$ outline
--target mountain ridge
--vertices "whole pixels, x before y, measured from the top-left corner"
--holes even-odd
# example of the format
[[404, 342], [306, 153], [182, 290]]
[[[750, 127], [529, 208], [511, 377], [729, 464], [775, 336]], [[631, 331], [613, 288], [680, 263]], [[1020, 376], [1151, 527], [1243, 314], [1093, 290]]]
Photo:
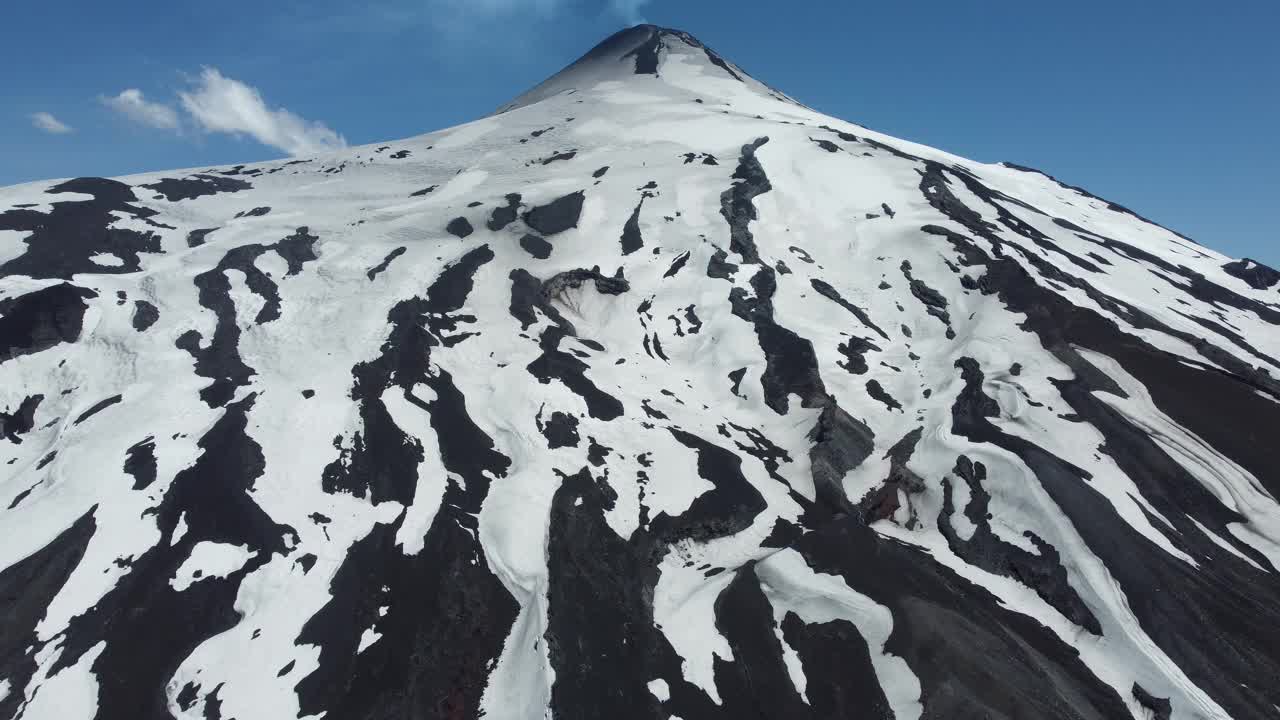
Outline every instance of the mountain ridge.
[[565, 68], [500, 108], [498, 114], [540, 101], [561, 92], [570, 92], [580, 85], [596, 84], [606, 79], [623, 80], [633, 75], [661, 76], [660, 69], [674, 51], [679, 55], [700, 52], [709, 64], [743, 85], [762, 88], [779, 99], [800, 105], [752, 77], [739, 67], [731, 63], [687, 32], [650, 24], [640, 24], [619, 31], [602, 41]]

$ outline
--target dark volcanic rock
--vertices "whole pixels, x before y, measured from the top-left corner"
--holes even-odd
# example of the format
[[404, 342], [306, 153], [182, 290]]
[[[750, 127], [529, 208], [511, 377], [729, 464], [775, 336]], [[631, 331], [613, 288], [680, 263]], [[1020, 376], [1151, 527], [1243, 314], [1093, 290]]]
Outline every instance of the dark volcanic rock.
[[152, 303], [142, 300], [138, 300], [134, 302], [135, 308], [131, 322], [135, 330], [144, 331], [150, 328], [159, 318], [159, 311]]
[[202, 174], [198, 174], [179, 179], [165, 178], [153, 184], [139, 186], [153, 190], [165, 196], [165, 199], [171, 202], [198, 198], [204, 196], [252, 189], [252, 185], [248, 182], [240, 179]]
[[0, 614], [5, 620], [0, 636], [0, 670], [4, 671], [8, 692], [0, 698], [0, 712], [7, 717], [17, 717], [22, 708], [24, 692], [37, 668], [35, 653], [46, 644], [39, 639], [36, 629], [47, 609], [80, 563], [96, 530], [95, 506], [35, 553], [0, 572]]
[[545, 205], [537, 206], [523, 214], [523, 219], [528, 226], [542, 235], [553, 235], [577, 226], [585, 196], [585, 191], [579, 191], [560, 197]]
[[1274, 287], [1280, 283], [1280, 272], [1264, 264], [1246, 258], [1224, 264], [1222, 269], [1229, 274], [1242, 280], [1255, 289], [1264, 290]]
[[464, 217], [457, 217], [450, 221], [446, 227], [447, 232], [460, 238], [465, 238], [472, 234], [474, 230], [470, 222]]
[[377, 265], [369, 269], [366, 273], [366, 275], [370, 281], [374, 280], [377, 276], [386, 270], [395, 259], [404, 254], [408, 250], [404, 245], [391, 250], [386, 257]]
[[622, 254], [627, 255], [643, 247], [644, 244], [639, 226], [639, 216], [643, 203], [643, 199], [637, 205], [624, 227], [621, 239]]
[[486, 226], [490, 231], [497, 231], [501, 230], [516, 220], [519, 206], [521, 201], [521, 194], [513, 193], [506, 196], [507, 205], [502, 207], [495, 208]]
[[0, 301], [0, 363], [25, 355], [40, 352], [61, 343], [73, 342], [79, 338], [84, 315], [89, 306], [86, 300], [97, 297], [95, 292], [62, 282], [15, 298]]
[[542, 237], [531, 234], [524, 234], [519, 241], [520, 246], [533, 257], [537, 259], [545, 259], [549, 258], [553, 249], [552, 245]]
[[555, 410], [544, 423], [540, 421], [540, 428], [548, 443], [550, 449], [565, 447], [577, 447], [580, 441], [578, 430], [578, 422], [577, 418]]
[[206, 243], [208, 235], [213, 232], [216, 228], [200, 229], [190, 231], [187, 236], [187, 243], [188, 247], [197, 247]]
[[22, 444], [21, 436], [34, 428], [34, 414], [45, 397], [42, 395], [26, 396], [15, 409], [8, 411], [0, 411], [0, 435], [15, 444]]
[[[140, 253], [159, 253], [162, 247], [157, 233], [112, 227], [120, 214], [160, 227], [151, 218], [157, 215], [156, 211], [136, 205], [137, 199], [129, 186], [117, 181], [98, 178], [76, 178], [47, 189], [48, 194], [75, 193], [92, 195], [92, 200], [54, 201], [48, 214], [26, 209], [9, 210], [0, 214], [0, 230], [12, 230], [31, 233], [25, 240], [27, 249], [25, 253], [0, 265], [0, 277], [16, 274], [39, 278], [69, 278], [76, 273], [91, 272], [116, 274], [134, 272], [140, 268]], [[112, 255], [119, 261], [118, 265], [103, 265], [93, 261], [95, 255]]]

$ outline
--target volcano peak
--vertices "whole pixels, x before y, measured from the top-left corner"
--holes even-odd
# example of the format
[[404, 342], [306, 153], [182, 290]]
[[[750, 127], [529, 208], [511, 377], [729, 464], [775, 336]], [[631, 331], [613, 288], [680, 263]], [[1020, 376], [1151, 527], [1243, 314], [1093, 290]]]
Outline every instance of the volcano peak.
[[642, 24], [623, 29], [604, 39], [572, 63], [500, 109], [499, 113], [527, 106], [558, 94], [585, 89], [604, 82], [625, 82], [647, 78], [665, 79], [674, 58], [679, 66], [677, 72], [686, 76], [694, 75], [731, 81], [741, 86], [725, 92], [740, 92], [745, 89], [784, 99], [781, 95], [761, 83], [688, 32], [649, 24]]

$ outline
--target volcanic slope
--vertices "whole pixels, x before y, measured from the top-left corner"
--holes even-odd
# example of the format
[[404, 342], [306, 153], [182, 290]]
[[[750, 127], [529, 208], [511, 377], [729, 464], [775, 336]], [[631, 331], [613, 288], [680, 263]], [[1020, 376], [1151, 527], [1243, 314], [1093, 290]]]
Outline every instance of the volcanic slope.
[[424, 136], [289, 161], [25, 184], [0, 191], [0, 718], [64, 719], [705, 718], [1273, 718], [1280, 714], [1280, 274], [1256, 262], [1233, 260], [1106, 201], [1027, 168], [976, 163], [817, 113], [763, 84], [686, 33], [642, 25], [622, 32], [489, 118]]

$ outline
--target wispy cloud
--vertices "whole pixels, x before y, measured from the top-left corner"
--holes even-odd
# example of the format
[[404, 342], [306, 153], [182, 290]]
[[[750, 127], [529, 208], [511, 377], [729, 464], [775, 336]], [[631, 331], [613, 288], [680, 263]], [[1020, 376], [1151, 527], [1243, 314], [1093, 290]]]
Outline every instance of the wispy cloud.
[[60, 121], [54, 116], [47, 112], [42, 111], [34, 113], [30, 116], [33, 126], [45, 132], [52, 134], [67, 134], [73, 132], [73, 128]]
[[181, 105], [198, 129], [206, 132], [248, 136], [265, 145], [279, 149], [291, 155], [309, 154], [344, 147], [346, 143], [342, 136], [321, 123], [308, 121], [283, 108], [272, 109], [268, 107], [258, 90], [240, 81], [223, 76], [217, 69], [205, 67], [192, 91], [179, 93]]
[[526, 44], [527, 40], [521, 37], [530, 23], [549, 20], [559, 14], [569, 0], [426, 0], [423, 19], [429, 30], [433, 31], [437, 49], [454, 58], [479, 49], [486, 52], [494, 45]]
[[[220, 133], [251, 138], [264, 145], [278, 149], [291, 155], [309, 154], [342, 147], [346, 144], [342, 136], [321, 123], [308, 121], [285, 109], [268, 107], [257, 89], [243, 82], [224, 76], [215, 68], [205, 68], [187, 90], [178, 92], [177, 103], [156, 102], [146, 98], [141, 90], [129, 88], [116, 95], [99, 97], [102, 104], [145, 127], [183, 133], [183, 127], [205, 133]], [[33, 121], [44, 130], [41, 121], [33, 116]], [[48, 120], [64, 128], [51, 115]], [[48, 131], [61, 132], [69, 129]]]
[[642, 8], [649, 4], [650, 0], [610, 0], [610, 8], [629, 25], [640, 24], [646, 22], [641, 12]]
[[100, 97], [101, 103], [137, 123], [148, 127], [171, 130], [179, 129], [179, 114], [171, 107], [165, 104], [148, 101], [141, 90], [132, 88], [122, 91], [117, 95]]

